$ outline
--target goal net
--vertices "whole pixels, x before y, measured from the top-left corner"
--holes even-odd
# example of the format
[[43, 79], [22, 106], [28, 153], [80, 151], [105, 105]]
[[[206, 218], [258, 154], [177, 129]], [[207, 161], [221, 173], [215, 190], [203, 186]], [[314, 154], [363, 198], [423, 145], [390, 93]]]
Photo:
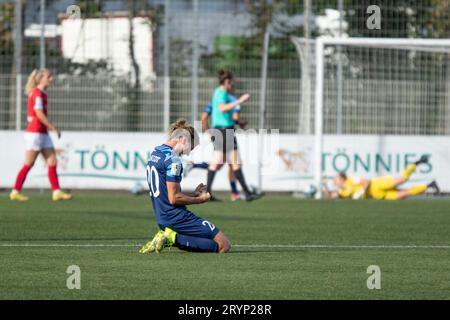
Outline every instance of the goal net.
[[344, 171], [348, 174], [372, 177], [386, 174], [393, 175], [399, 174], [407, 164], [417, 160], [421, 153], [430, 154], [434, 162], [418, 172], [414, 179], [423, 180], [440, 178], [444, 190], [450, 191], [450, 174], [443, 164], [450, 156], [445, 148], [450, 148], [442, 138], [450, 134], [450, 40], [430, 39], [345, 38], [320, 37], [315, 40], [292, 38], [299, 55], [301, 70], [301, 97], [299, 105], [299, 142], [312, 143], [312, 184], [317, 190], [316, 198], [320, 198], [325, 176], [328, 181], [338, 172]]

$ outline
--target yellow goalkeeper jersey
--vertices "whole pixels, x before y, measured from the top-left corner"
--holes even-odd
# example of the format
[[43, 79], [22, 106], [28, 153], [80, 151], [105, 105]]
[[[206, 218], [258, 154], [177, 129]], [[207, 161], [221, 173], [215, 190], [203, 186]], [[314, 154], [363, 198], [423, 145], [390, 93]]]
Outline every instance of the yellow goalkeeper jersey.
[[338, 193], [341, 198], [357, 198], [355, 199], [364, 198], [365, 196], [365, 192], [364, 188], [363, 181], [360, 177], [350, 177], [346, 179], [342, 188]]

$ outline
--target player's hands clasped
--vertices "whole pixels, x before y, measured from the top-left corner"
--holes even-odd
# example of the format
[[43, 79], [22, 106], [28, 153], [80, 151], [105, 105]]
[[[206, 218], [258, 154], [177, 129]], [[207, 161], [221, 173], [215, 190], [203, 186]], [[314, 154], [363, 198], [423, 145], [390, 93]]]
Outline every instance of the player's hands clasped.
[[204, 202], [206, 202], [210, 200], [211, 196], [209, 192], [205, 191], [201, 192], [199, 196], [202, 200]]
[[206, 185], [205, 185], [202, 183], [201, 183], [196, 187], [195, 192], [198, 196], [199, 195], [202, 193], [207, 191], [207, 189]]
[[207, 191], [207, 186], [202, 183], [201, 183], [196, 187], [195, 192], [197, 195], [202, 201], [203, 202], [208, 202], [211, 197], [210, 193], [208, 192]]

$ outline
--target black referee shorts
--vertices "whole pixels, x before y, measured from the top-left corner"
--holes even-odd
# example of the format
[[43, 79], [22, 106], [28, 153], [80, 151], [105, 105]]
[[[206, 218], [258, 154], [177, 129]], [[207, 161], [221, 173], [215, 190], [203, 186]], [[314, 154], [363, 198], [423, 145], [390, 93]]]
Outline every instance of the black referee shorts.
[[214, 151], [221, 151], [227, 153], [238, 149], [237, 141], [236, 139], [234, 127], [215, 127], [209, 132], [212, 134], [211, 139], [214, 147]]

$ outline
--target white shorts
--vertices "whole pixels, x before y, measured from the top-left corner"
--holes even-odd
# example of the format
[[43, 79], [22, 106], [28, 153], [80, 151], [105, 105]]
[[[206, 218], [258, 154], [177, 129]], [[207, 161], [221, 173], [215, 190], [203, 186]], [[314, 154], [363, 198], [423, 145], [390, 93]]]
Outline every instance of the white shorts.
[[26, 150], [41, 151], [42, 149], [53, 148], [54, 148], [53, 142], [48, 134], [31, 132], [26, 132], [25, 135]]

